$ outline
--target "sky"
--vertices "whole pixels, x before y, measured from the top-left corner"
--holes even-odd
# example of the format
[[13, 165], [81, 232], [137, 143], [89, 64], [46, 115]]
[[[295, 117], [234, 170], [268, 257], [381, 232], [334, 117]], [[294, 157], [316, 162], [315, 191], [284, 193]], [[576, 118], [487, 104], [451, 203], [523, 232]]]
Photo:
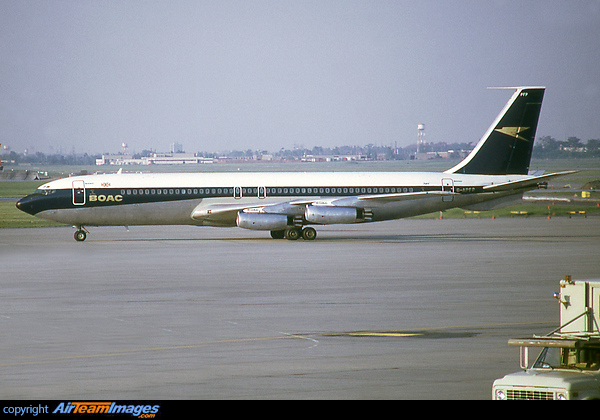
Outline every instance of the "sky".
[[537, 134], [564, 140], [572, 135], [584, 141], [600, 138], [600, 0], [242, 0], [0, 0], [0, 143], [21, 154], [25, 149], [47, 153], [116, 153], [125, 142], [131, 152], [146, 150], [168, 151], [171, 143], [182, 143], [184, 151], [267, 150], [340, 146], [393, 145], [403, 147], [417, 142], [418, 124], [424, 124], [426, 142], [477, 142], [511, 96], [511, 91], [486, 89], [499, 86], [546, 86], [546, 91]]

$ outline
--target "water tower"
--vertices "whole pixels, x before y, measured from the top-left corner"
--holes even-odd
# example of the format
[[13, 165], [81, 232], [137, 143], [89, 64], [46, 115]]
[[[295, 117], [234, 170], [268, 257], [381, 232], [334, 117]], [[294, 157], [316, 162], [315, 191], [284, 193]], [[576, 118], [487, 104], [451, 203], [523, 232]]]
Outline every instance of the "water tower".
[[425, 142], [424, 137], [425, 139], [425, 125], [423, 124], [418, 124], [418, 128], [417, 126], [418, 132], [417, 153], [422, 153], [424, 149], [424, 146], [423, 148]]

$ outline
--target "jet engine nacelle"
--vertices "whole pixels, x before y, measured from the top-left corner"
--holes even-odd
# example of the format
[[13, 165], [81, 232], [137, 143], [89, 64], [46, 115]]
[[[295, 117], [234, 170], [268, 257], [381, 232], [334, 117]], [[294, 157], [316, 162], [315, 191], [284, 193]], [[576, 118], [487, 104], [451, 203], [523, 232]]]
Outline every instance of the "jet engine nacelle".
[[358, 212], [356, 208], [348, 207], [317, 206], [316, 206], [307, 206], [305, 212], [305, 219], [309, 222], [319, 224], [346, 224], [358, 222]]
[[259, 213], [248, 213], [240, 211], [237, 216], [236, 223], [238, 227], [254, 230], [285, 230], [288, 226], [288, 219], [287, 215]]

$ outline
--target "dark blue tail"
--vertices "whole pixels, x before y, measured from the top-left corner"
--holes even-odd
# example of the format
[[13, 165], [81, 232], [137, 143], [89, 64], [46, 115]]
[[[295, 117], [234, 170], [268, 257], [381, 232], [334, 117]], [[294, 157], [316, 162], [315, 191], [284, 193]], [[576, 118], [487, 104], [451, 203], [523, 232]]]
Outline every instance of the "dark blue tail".
[[490, 175], [519, 174], [528, 174], [530, 161], [545, 88], [541, 87], [519, 87], [515, 92], [502, 111], [473, 150], [464, 160], [454, 167], [445, 172], [450, 173], [479, 174]]

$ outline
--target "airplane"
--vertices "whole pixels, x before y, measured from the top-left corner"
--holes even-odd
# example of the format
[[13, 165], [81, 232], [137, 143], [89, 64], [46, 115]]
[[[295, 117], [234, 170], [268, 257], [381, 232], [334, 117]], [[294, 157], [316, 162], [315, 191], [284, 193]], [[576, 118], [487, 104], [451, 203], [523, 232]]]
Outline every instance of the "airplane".
[[304, 172], [200, 173], [129, 173], [97, 174], [64, 178], [46, 183], [33, 193], [19, 200], [16, 205], [20, 210], [41, 218], [71, 225], [76, 228], [75, 240], [84, 241], [87, 236], [86, 226], [176, 225], [232, 227], [269, 231], [273, 239], [314, 240], [317, 235], [314, 225], [367, 223], [397, 219], [446, 210], [451, 208], [490, 209], [504, 205], [509, 200], [520, 199], [523, 192], [544, 186], [550, 178], [567, 174], [573, 171], [540, 174], [528, 174], [545, 87], [512, 87], [516, 91], [474, 148], [460, 163], [442, 173], [422, 172]]

